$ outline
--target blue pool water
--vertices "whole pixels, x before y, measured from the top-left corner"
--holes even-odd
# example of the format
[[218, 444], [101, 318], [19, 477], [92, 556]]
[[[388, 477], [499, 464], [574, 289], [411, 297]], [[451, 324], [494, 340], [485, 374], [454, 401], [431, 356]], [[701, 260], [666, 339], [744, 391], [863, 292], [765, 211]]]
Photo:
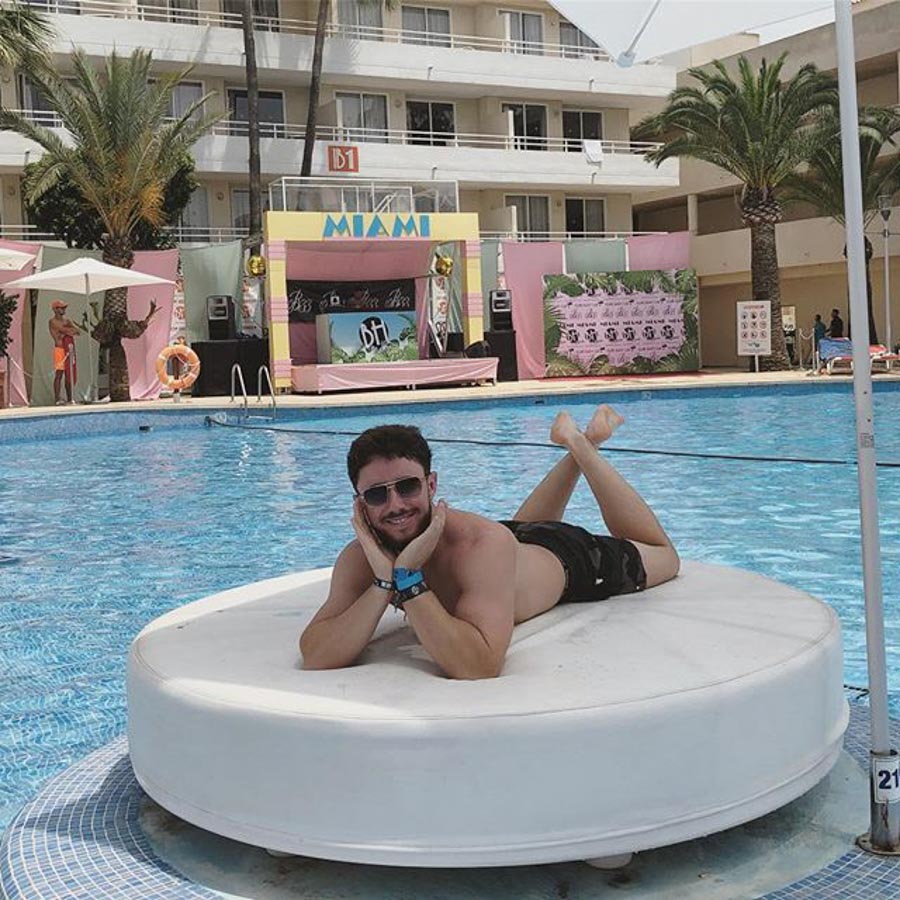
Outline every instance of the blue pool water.
[[[282, 412], [276, 431], [204, 426], [196, 411], [174, 415], [119, 413], [40, 422], [0, 422], [0, 829], [46, 779], [124, 730], [124, 663], [129, 642], [144, 624], [166, 610], [218, 590], [300, 569], [329, 565], [350, 535], [351, 491], [343, 468], [348, 436], [380, 421], [417, 423], [434, 443], [440, 493], [452, 503], [491, 517], [507, 517], [560, 453], [548, 444], [547, 432], [556, 409], [563, 406], [584, 423], [601, 394], [546, 399]], [[684, 557], [742, 566], [817, 594], [835, 605], [844, 624], [847, 682], [866, 682], [856, 474], [852, 398], [848, 385], [815, 385], [786, 388], [641, 392], [602, 396], [628, 417], [611, 445], [610, 458], [653, 506]], [[895, 601], [900, 575], [900, 468], [878, 469], [888, 653], [894, 714], [900, 714], [900, 612]], [[880, 461], [900, 463], [900, 385], [880, 384], [875, 397]], [[837, 460], [843, 464], [783, 463], [668, 455], [673, 452]], [[594, 502], [582, 485], [572, 500], [569, 520], [599, 528]], [[659, 456], [621, 451], [660, 450]]]

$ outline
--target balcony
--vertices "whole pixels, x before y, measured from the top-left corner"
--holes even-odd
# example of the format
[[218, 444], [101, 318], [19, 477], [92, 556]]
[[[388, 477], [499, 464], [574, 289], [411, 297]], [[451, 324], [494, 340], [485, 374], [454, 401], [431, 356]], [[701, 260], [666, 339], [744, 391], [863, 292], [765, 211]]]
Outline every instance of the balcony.
[[[564, 138], [374, 129], [350, 129], [323, 126], [319, 130], [312, 171], [327, 175], [327, 144], [353, 144], [358, 151], [360, 178], [412, 181], [455, 181], [465, 187], [592, 188], [610, 191], [629, 191], [643, 188], [678, 186], [678, 160], [667, 160], [658, 168], [646, 161], [645, 155], [655, 144], [618, 141], [593, 141], [599, 162], [589, 162], [581, 150], [581, 142]], [[230, 122], [217, 124], [212, 134], [198, 142], [195, 153], [198, 171], [245, 176], [247, 155], [246, 123]], [[304, 130], [299, 124], [269, 124], [264, 127], [271, 136], [261, 139], [262, 170], [267, 176], [299, 171]]]
[[[312, 169], [319, 175], [328, 175], [327, 144], [356, 145], [359, 159], [359, 178], [407, 181], [454, 181], [469, 187], [590, 188], [617, 191], [678, 185], [678, 160], [667, 160], [658, 168], [646, 161], [645, 154], [657, 144], [619, 141], [591, 141], [593, 163], [587, 160], [579, 141], [567, 138], [328, 127], [319, 128]], [[193, 147], [198, 173], [247, 177], [247, 122], [229, 121], [219, 123]], [[261, 123], [261, 161], [263, 175], [276, 176], [299, 171], [302, 157], [304, 126], [288, 123]], [[39, 147], [14, 132], [0, 134], [0, 170], [17, 172], [42, 155]], [[53, 112], [19, 110], [21, 114], [51, 128], [60, 124]]]
[[[428, 87], [464, 93], [464, 87], [487, 86], [512, 92], [519, 97], [546, 97], [551, 94], [565, 103], [593, 95], [600, 104], [626, 106], [628, 97], [665, 97], [675, 86], [676, 69], [649, 63], [625, 69], [618, 68], [603, 51], [546, 42], [529, 42], [474, 35], [443, 35], [399, 29], [329, 24], [323, 66], [333, 84], [358, 84], [361, 79], [374, 79], [382, 87]], [[121, 0], [47, 0], [31, 4], [59, 17], [57, 54], [69, 54], [73, 44], [92, 54], [105, 56], [115, 47], [126, 53], [137, 47], [153, 47], [155, 59], [213, 67], [227, 74], [243, 73], [243, 45], [240, 15], [218, 11], [185, 9]], [[266, 17], [257, 19], [257, 56], [260, 69], [306, 74], [310, 70], [315, 22], [306, 20]], [[97, 26], [96, 17], [105, 19], [102, 29]]]

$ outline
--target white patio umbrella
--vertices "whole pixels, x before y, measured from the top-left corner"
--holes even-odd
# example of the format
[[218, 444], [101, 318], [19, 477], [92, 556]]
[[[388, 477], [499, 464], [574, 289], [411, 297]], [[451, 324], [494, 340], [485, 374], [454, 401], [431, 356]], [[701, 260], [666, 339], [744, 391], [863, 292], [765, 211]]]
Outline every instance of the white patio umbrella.
[[[900, 755], [891, 747], [888, 710], [884, 627], [871, 372], [867, 341], [853, 340], [853, 377], [856, 417], [858, 474], [866, 619], [867, 664], [869, 681], [871, 750], [870, 793], [871, 814], [870, 832], [859, 839], [860, 846], [878, 853], [900, 854]], [[627, 66], [707, 41], [830, 7], [824, 0], [745, 0], [549, 0], [554, 7], [613, 56], [620, 65]], [[867, 321], [861, 174], [858, 135], [858, 112], [851, 0], [834, 0], [837, 51], [848, 271], [851, 319], [861, 324]]]
[[[110, 265], [89, 257], [82, 257], [70, 263], [7, 283], [7, 287], [15, 288], [56, 291], [88, 295], [116, 288], [145, 285], [164, 285], [175, 284], [171, 280], [138, 272], [130, 269]], [[96, 398], [95, 386], [91, 385], [86, 399]], [[92, 361], [92, 351], [89, 344], [89, 355]]]
[[30, 254], [12, 249], [0, 248], [0, 270], [15, 271], [22, 269], [26, 264], [35, 258], [34, 254]]
[[7, 287], [41, 290], [53, 290], [87, 295], [112, 289], [131, 286], [173, 284], [171, 280], [104, 263], [89, 257], [82, 257], [70, 263], [7, 283]]

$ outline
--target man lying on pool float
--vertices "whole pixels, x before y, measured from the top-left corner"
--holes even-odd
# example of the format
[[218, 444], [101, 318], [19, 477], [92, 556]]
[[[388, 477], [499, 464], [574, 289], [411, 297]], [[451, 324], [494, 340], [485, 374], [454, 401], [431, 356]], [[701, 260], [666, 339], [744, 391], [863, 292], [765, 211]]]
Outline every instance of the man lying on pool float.
[[[352, 443], [348, 456], [348, 474], [356, 492], [352, 522], [357, 538], [345, 547], [335, 563], [328, 598], [300, 637], [300, 647], [306, 669], [329, 669], [352, 665], [367, 645], [388, 606], [402, 609], [424, 648], [449, 677], [463, 679], [493, 678], [501, 672], [514, 625], [540, 614], [560, 603], [598, 600], [655, 586], [676, 576], [680, 561], [671, 541], [646, 503], [596, 450], [625, 420], [612, 409], [602, 404], [582, 434], [568, 413], [558, 413], [549, 432], [552, 441], [568, 450], [519, 508], [513, 520], [499, 523], [434, 502], [438, 474], [431, 471], [431, 450], [417, 428], [399, 425], [378, 426], [363, 433]], [[610, 536], [599, 536], [560, 520], [580, 474], [586, 477]]]

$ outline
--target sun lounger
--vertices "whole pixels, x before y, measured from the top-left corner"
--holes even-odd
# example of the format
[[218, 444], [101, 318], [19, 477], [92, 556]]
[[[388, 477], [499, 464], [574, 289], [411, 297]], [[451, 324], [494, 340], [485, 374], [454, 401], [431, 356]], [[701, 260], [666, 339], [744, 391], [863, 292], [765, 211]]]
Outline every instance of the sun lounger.
[[[852, 343], [849, 338], [823, 338], [819, 344], [819, 354], [820, 364], [825, 370], [828, 375], [839, 374], [850, 374], [853, 370]], [[890, 353], [884, 345], [875, 344], [869, 346], [869, 354], [872, 371], [888, 372], [900, 361], [900, 355]]]

